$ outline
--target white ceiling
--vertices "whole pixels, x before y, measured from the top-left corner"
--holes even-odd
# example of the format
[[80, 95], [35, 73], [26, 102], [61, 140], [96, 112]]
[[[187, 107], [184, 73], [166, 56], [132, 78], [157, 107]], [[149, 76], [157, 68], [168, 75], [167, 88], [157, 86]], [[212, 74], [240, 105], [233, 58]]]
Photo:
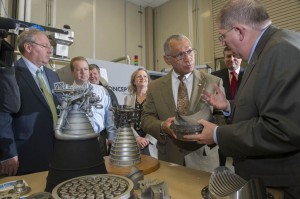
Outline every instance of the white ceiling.
[[128, 0], [126, 1], [130, 2], [139, 6], [146, 7], [153, 7], [153, 8], [161, 5], [167, 2], [168, 1], [170, 0]]

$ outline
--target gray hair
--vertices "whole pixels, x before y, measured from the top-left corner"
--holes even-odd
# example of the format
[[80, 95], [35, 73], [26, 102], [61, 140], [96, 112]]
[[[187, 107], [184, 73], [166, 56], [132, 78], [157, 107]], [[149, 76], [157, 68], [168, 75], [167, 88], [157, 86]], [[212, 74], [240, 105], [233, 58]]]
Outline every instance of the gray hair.
[[216, 21], [220, 29], [228, 29], [233, 28], [234, 24], [238, 22], [239, 23], [250, 26], [253, 29], [258, 31], [264, 29], [267, 25], [271, 23], [271, 20], [266, 10], [261, 3], [257, 0], [229, 0], [221, 10], [218, 16]]
[[100, 75], [100, 67], [96, 64], [89, 64], [89, 69], [90, 71], [94, 69], [96, 69], [99, 73]]
[[36, 28], [32, 29], [29, 29], [24, 31], [18, 36], [17, 41], [18, 48], [21, 54], [22, 54], [26, 51], [25, 50], [24, 44], [30, 42], [35, 42], [35, 36], [38, 34], [45, 34], [43, 35], [47, 36], [46, 34], [38, 29], [34, 29]]
[[177, 35], [172, 35], [168, 37], [164, 43], [164, 47], [163, 45], [165, 55], [169, 55], [171, 54], [170, 45], [169, 47], [169, 42], [172, 40], [181, 40], [186, 39], [191, 43], [190, 41], [185, 35], [181, 34], [175, 34]]

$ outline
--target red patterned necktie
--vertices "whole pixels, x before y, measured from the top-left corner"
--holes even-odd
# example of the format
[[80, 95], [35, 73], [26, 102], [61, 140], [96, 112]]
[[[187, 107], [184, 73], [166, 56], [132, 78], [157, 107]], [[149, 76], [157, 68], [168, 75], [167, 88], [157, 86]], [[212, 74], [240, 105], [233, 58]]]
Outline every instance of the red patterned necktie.
[[178, 76], [178, 78], [180, 81], [178, 89], [177, 106], [177, 111], [178, 111], [180, 115], [186, 115], [187, 113], [189, 102], [188, 93], [187, 88], [184, 82], [185, 78], [185, 76]]
[[232, 77], [231, 79], [230, 88], [230, 90], [232, 99], [234, 99], [236, 89], [237, 85], [237, 82], [236, 73], [237, 72], [234, 71], [230, 72]]

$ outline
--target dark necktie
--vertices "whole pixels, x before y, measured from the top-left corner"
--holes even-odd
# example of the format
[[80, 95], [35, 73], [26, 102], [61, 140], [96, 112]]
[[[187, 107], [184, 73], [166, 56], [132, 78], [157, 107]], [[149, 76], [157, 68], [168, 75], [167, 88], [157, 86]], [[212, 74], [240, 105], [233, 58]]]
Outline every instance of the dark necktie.
[[231, 79], [230, 88], [230, 90], [232, 99], [234, 99], [236, 89], [237, 85], [237, 82], [236, 73], [237, 72], [234, 71], [230, 72], [232, 77]]
[[188, 93], [187, 88], [184, 82], [185, 78], [185, 76], [178, 76], [178, 78], [180, 81], [178, 89], [177, 106], [177, 111], [178, 111], [180, 115], [186, 115], [187, 113], [189, 102]]
[[45, 98], [51, 110], [51, 114], [52, 113], [54, 127], [55, 127], [58, 119], [57, 112], [53, 99], [52, 95], [49, 91], [42, 77], [41, 69], [38, 69], [36, 73], [41, 87]]

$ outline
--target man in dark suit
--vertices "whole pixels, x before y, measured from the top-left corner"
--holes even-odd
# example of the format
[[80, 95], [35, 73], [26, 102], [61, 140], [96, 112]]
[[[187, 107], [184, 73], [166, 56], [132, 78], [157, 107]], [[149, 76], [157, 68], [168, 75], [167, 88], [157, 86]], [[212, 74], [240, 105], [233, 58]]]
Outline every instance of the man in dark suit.
[[[244, 68], [240, 67], [242, 60], [242, 59], [233, 54], [232, 50], [228, 47], [226, 46], [223, 51], [224, 59], [225, 64], [226, 68], [210, 73], [213, 75], [220, 77], [223, 81], [223, 86], [225, 90], [226, 98], [228, 100], [233, 100], [236, 94], [242, 79], [242, 77], [244, 73]], [[219, 158], [220, 166], [225, 166], [226, 162], [226, 158], [219, 149]], [[224, 116], [224, 119], [227, 125], [231, 123], [230, 116]]]
[[[225, 90], [226, 97], [228, 100], [232, 100], [236, 94], [237, 91], [242, 79], [243, 73], [244, 75], [244, 70], [241, 66], [242, 59], [233, 54], [232, 50], [228, 47], [226, 46], [223, 51], [224, 59], [225, 64], [226, 68], [213, 72], [211, 74], [221, 78], [223, 81], [223, 86]], [[231, 86], [232, 78], [236, 78], [236, 85], [232, 94], [231, 90]], [[236, 77], [233, 77], [232, 73], [234, 73]]]
[[[19, 89], [15, 77], [15, 71], [14, 67], [8, 65], [1, 61], [0, 62], [0, 161], [1, 161], [6, 159], [5, 155], [10, 149], [13, 145], [13, 139], [11, 139], [11, 135], [13, 134], [11, 126], [12, 118], [10, 114], [18, 111], [20, 107], [20, 100]], [[2, 172], [2, 167], [0, 163], [0, 175]]]
[[246, 180], [253, 178], [259, 178], [263, 180], [265, 186], [283, 190], [285, 199], [300, 198], [300, 124], [299, 120], [300, 104], [300, 76], [300, 34], [296, 32], [273, 26], [266, 9], [256, 0], [231, 0], [222, 8], [217, 20], [222, 44], [230, 47], [235, 54], [248, 62], [248, 66], [241, 83], [233, 104], [229, 104], [222, 93], [214, 94], [203, 92], [203, 98], [218, 108], [231, 112], [232, 124], [217, 127], [213, 124], [203, 120], [199, 122], [205, 126], [203, 132], [196, 136], [187, 136], [191, 139], [196, 139], [201, 143], [208, 144], [217, 143], [224, 154], [234, 158], [235, 170], [237, 174]]
[[[11, 175], [19, 175], [47, 170], [49, 167], [49, 160], [53, 152], [54, 138], [54, 127], [57, 116], [56, 107], [58, 104], [58, 96], [52, 94], [53, 84], [60, 81], [56, 73], [44, 66], [48, 63], [49, 59], [52, 54], [52, 47], [45, 33], [35, 29], [29, 29], [20, 34], [17, 41], [19, 50], [23, 56], [15, 63], [15, 75], [19, 87], [21, 100], [21, 106], [19, 111], [13, 115], [12, 128], [13, 134], [8, 135], [14, 141], [11, 149], [4, 154], [5, 160], [1, 160], [2, 171], [6, 174]], [[41, 76], [37, 76], [39, 70]], [[5, 134], [10, 132], [0, 132]], [[44, 82], [40, 81], [41, 78]]]
[[[222, 79], [202, 71], [195, 70], [195, 51], [192, 47], [191, 41], [185, 35], [171, 35], [165, 42], [164, 47], [165, 57], [164, 55], [165, 62], [173, 68], [167, 75], [150, 83], [147, 92], [146, 100], [143, 107], [142, 122], [142, 127], [145, 132], [150, 134], [158, 140], [157, 146], [158, 150], [158, 159], [182, 165], [185, 165], [185, 156], [202, 147], [195, 142], [188, 142], [177, 139], [175, 132], [170, 127], [175, 120], [175, 112], [178, 107], [178, 88], [180, 83], [179, 76], [185, 76], [184, 84], [186, 84], [189, 101], [187, 109], [187, 115], [191, 115], [201, 110], [201, 108], [207, 104], [201, 99], [201, 94], [203, 90], [215, 91], [212, 85], [217, 84], [222, 88]], [[189, 165], [194, 168], [199, 165]]]

